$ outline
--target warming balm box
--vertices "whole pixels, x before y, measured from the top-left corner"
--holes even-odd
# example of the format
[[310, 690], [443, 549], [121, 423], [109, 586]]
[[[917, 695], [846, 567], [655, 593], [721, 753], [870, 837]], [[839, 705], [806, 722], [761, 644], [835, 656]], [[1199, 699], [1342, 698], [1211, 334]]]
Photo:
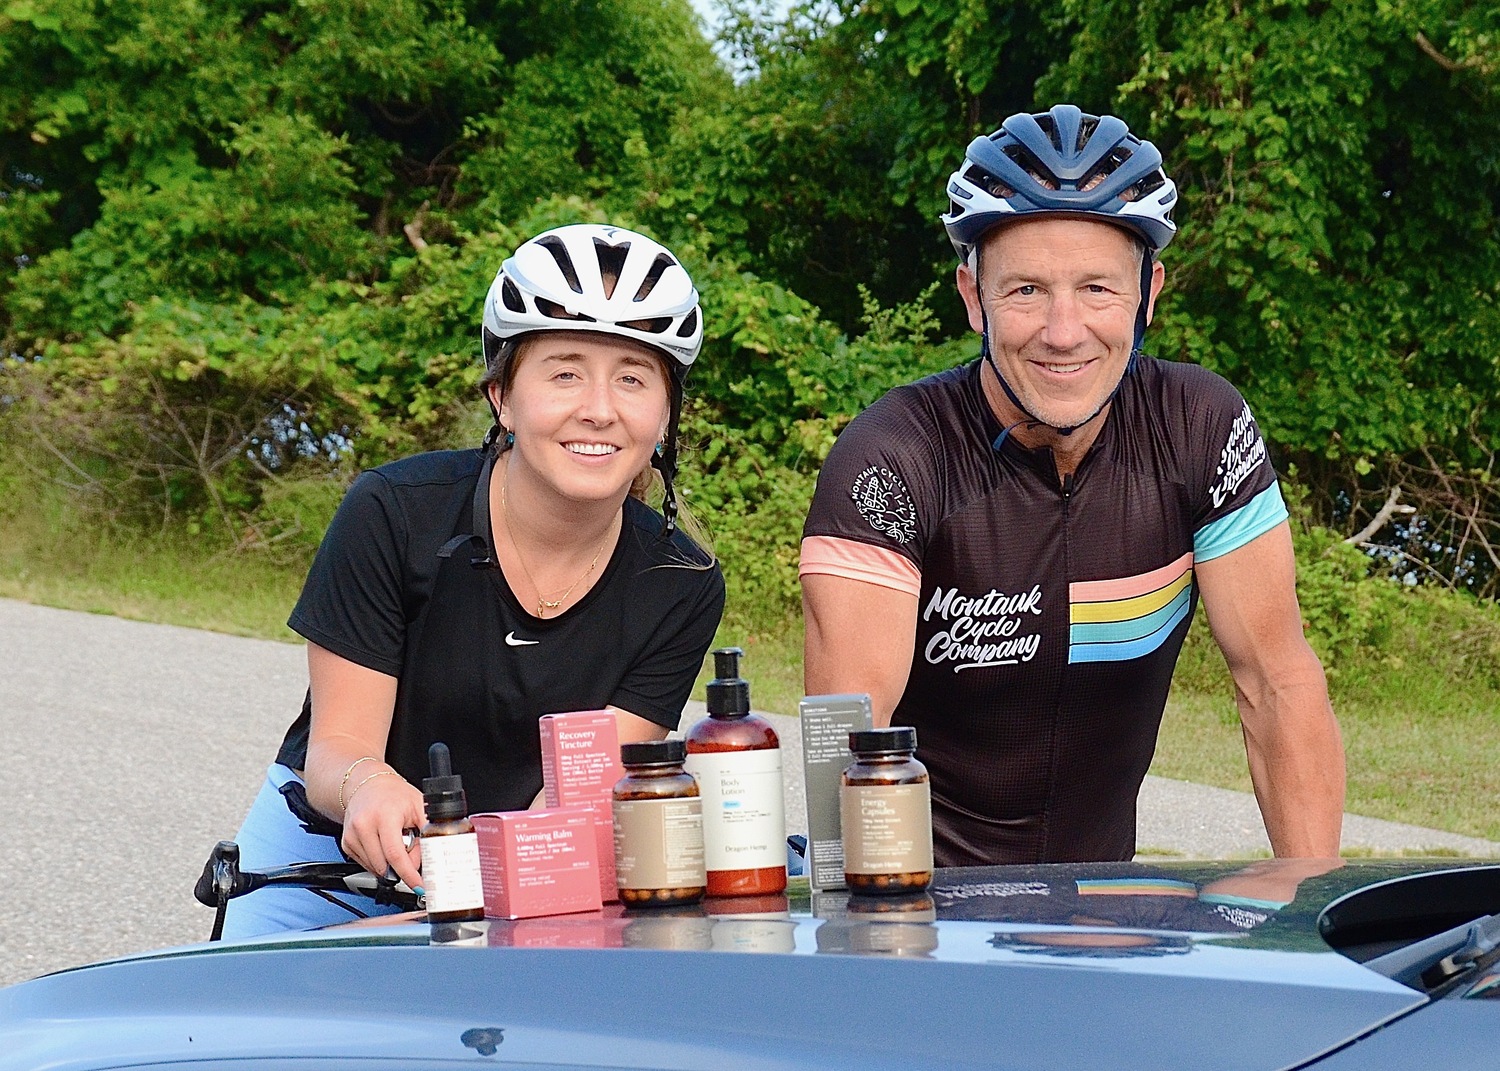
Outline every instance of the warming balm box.
[[853, 759], [847, 742], [850, 732], [867, 730], [872, 727], [872, 706], [870, 697], [864, 694], [806, 696], [800, 703], [800, 723], [802, 738], [808, 826], [808, 838], [805, 868], [812, 892], [845, 888], [843, 847], [841, 834], [840, 791], [842, 773]]
[[594, 816], [601, 899], [606, 902], [618, 900], [614, 862], [613, 819], [611, 794], [614, 786], [624, 775], [620, 754], [617, 723], [614, 714], [606, 709], [543, 715], [539, 722], [545, 800], [548, 807], [587, 806]]
[[602, 909], [594, 815], [587, 807], [561, 807], [532, 811], [481, 813], [470, 816], [478, 837], [486, 916], [513, 919], [598, 910]]

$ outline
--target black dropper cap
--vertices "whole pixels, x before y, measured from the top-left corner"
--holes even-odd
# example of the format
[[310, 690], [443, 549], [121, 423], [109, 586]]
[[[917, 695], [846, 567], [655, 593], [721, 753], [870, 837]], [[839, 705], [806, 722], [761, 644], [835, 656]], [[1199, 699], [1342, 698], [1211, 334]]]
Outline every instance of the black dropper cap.
[[428, 819], [431, 823], [465, 817], [467, 813], [466, 799], [460, 775], [453, 774], [449, 749], [443, 742], [436, 742], [429, 747], [429, 762], [430, 776], [423, 780], [424, 801]]
[[738, 647], [716, 649], [713, 653], [716, 677], [707, 684], [707, 710], [710, 715], [731, 717], [747, 715], [750, 711], [749, 683], [739, 677], [739, 661], [744, 652]]

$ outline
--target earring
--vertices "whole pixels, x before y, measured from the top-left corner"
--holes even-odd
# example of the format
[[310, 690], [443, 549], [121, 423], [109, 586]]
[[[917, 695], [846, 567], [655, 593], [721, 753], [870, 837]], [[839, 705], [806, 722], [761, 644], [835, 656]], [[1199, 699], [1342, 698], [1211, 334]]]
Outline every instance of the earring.
[[504, 445], [508, 448], [514, 446], [515, 440], [515, 436], [513, 432], [507, 429], [504, 435]]
[[659, 440], [655, 445], [654, 451], [656, 456], [659, 457], [663, 456], [664, 450], [664, 443]]

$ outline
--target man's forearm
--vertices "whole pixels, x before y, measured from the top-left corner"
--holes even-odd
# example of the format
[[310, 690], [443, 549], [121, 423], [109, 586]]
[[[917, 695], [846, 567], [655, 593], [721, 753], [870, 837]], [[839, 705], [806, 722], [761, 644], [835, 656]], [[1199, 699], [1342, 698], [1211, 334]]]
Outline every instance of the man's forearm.
[[1345, 760], [1338, 724], [1329, 705], [1320, 667], [1315, 677], [1268, 692], [1255, 705], [1241, 692], [1239, 698], [1251, 776], [1273, 851], [1277, 857], [1333, 857], [1338, 855], [1345, 796]]

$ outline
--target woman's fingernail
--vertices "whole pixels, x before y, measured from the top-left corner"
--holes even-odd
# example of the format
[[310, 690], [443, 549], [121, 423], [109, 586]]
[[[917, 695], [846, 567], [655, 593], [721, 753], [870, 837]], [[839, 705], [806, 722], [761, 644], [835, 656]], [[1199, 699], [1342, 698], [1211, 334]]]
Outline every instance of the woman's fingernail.
[[421, 886], [415, 886], [413, 892], [418, 896], [425, 896], [425, 889]]

